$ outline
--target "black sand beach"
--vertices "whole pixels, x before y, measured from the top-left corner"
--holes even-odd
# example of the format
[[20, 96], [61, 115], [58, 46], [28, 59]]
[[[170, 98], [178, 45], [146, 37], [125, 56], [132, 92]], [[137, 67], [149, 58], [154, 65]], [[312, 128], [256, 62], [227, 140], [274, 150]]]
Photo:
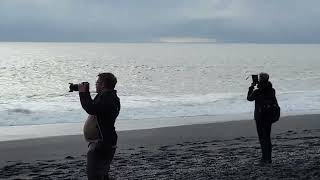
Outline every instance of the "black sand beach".
[[[260, 152], [254, 121], [250, 120], [173, 127], [119, 132], [118, 148], [111, 169], [111, 175], [116, 179], [320, 179], [320, 115], [305, 115], [301, 116], [282, 117], [280, 121], [273, 125], [272, 133], [273, 153], [273, 164], [263, 166], [259, 164]], [[86, 144], [81, 136], [77, 135], [26, 140], [0, 142], [0, 179], [86, 179], [85, 168]]]

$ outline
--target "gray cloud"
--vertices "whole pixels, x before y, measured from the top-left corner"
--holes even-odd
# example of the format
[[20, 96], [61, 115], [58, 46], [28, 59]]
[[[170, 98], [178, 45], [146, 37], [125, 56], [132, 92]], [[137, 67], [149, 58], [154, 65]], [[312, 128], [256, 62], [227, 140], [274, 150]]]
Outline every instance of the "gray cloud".
[[313, 0], [306, 1], [294, 0], [284, 0], [280, 1], [274, 0], [267, 1], [259, 0], [203, 0], [199, 1], [189, 0], [174, 1], [170, 0], [142, 0], [136, 1], [122, 0], [26, 0], [0, 0], [0, 41], [118, 41], [122, 42], [133, 41], [149, 41], [169, 37], [182, 37], [215, 39], [221, 42], [250, 42], [273, 43], [319, 43], [320, 39], [317, 35], [320, 29], [320, 22], [316, 20], [320, 17], [318, 9], [320, 2]]

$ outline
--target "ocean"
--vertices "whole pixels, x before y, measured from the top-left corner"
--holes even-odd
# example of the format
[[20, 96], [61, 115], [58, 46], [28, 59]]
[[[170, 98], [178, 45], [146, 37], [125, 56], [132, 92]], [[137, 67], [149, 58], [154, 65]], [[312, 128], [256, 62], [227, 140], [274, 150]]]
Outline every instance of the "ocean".
[[[265, 72], [270, 73], [270, 80], [276, 90], [279, 103], [282, 109], [282, 115], [291, 115], [320, 113], [320, 45], [292, 44], [194, 44], [172, 43], [10, 43], [2, 42], [0, 46], [0, 140], [7, 139], [18, 139], [26, 137], [26, 133], [33, 137], [38, 137], [81, 133], [81, 127], [87, 115], [81, 107], [77, 92], [68, 92], [70, 83], [79, 83], [87, 80], [91, 85], [92, 98], [95, 94], [94, 88], [98, 73], [105, 72], [112, 72], [118, 77], [118, 83], [116, 89], [121, 100], [122, 108], [116, 124], [118, 130], [141, 129], [232, 120], [253, 118], [254, 103], [246, 101], [247, 90], [252, 81], [250, 75]], [[210, 118], [191, 118], [193, 117], [212, 117]]]

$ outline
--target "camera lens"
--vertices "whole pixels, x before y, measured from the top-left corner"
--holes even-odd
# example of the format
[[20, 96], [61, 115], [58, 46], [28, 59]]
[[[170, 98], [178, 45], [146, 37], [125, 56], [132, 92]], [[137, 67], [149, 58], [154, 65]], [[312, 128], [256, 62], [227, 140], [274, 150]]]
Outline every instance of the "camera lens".
[[68, 83], [70, 84], [69, 88], [69, 92], [78, 91], [78, 84]]

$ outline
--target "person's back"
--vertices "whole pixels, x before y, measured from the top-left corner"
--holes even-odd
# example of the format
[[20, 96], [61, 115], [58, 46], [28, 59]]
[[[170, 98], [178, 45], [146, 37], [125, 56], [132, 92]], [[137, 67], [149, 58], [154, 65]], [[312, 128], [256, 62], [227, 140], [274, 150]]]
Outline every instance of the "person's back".
[[272, 86], [272, 83], [268, 81], [261, 83], [256, 87], [259, 88], [255, 90], [254, 91], [252, 85], [251, 88], [250, 86], [251, 90], [249, 90], [248, 95], [247, 97], [248, 101], [255, 101], [255, 105], [254, 118], [256, 120], [266, 117], [263, 113], [264, 106], [268, 104], [272, 104], [274, 102], [275, 96], [275, 90]]
[[102, 99], [98, 101], [104, 101], [105, 103], [104, 111], [98, 113], [97, 116], [98, 126], [100, 133], [100, 137], [105, 145], [110, 146], [115, 146], [117, 142], [117, 134], [115, 130], [115, 121], [118, 115], [119, 115], [120, 107], [120, 100], [118, 96], [117, 95], [117, 91], [115, 90], [111, 90], [113, 91], [108, 91], [104, 92], [96, 98]]

